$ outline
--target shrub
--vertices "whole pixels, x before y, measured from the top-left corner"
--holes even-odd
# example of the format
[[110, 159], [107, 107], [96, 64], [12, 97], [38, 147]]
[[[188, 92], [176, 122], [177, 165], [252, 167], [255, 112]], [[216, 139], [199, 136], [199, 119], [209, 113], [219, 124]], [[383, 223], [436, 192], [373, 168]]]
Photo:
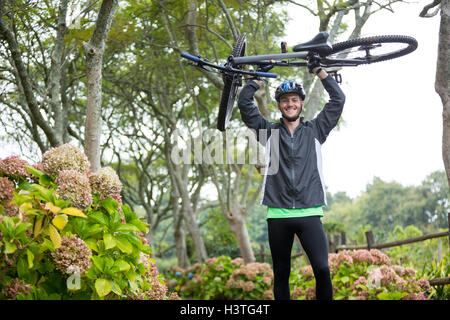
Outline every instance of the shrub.
[[[121, 203], [120, 194], [101, 194], [91, 190], [88, 177], [89, 164], [85, 155], [74, 146], [64, 145], [44, 153], [42, 165], [31, 166], [14, 156], [0, 160], [0, 285], [0, 299], [158, 299], [177, 298], [169, 293], [151, 255], [151, 250], [143, 236], [149, 227], [128, 206]], [[117, 192], [117, 179], [112, 179], [112, 189]], [[112, 175], [111, 169], [107, 169], [108, 174]]]
[[182, 297], [197, 299], [214, 300], [255, 299], [253, 300], [272, 299], [273, 273], [270, 267], [267, 263], [252, 263], [245, 265], [242, 258], [232, 259], [226, 256], [221, 256], [216, 258], [209, 258], [203, 264], [198, 263], [186, 270], [178, 267], [170, 268], [165, 278], [169, 279], [169, 287], [175, 290]]
[[[392, 265], [388, 256], [376, 249], [369, 250], [345, 250], [335, 254], [329, 254], [329, 263], [333, 287], [333, 299], [384, 300], [413, 299], [426, 299], [427, 293], [430, 289], [428, 281], [418, 278], [416, 271], [412, 268]], [[315, 281], [312, 271], [311, 266], [300, 268], [299, 272], [292, 272], [290, 280], [292, 290], [292, 294], [294, 299], [306, 300], [315, 298]]]
[[[390, 258], [379, 250], [374, 249], [370, 250], [341, 251], [336, 254], [329, 254], [329, 264], [333, 287], [334, 299], [369, 300], [428, 299], [431, 289], [427, 280], [421, 278], [415, 269], [392, 264]], [[169, 281], [169, 287], [178, 292], [180, 296], [192, 299], [223, 299], [227, 300], [242, 299], [273, 299], [273, 273], [268, 263], [254, 263], [244, 264], [242, 257], [231, 260], [228, 256], [222, 256], [215, 258], [210, 258], [203, 264], [198, 263], [187, 269], [176, 267], [169, 269], [166, 277]], [[309, 265], [301, 268], [293, 268], [290, 277], [291, 299], [310, 300], [315, 299], [315, 281], [312, 269]]]

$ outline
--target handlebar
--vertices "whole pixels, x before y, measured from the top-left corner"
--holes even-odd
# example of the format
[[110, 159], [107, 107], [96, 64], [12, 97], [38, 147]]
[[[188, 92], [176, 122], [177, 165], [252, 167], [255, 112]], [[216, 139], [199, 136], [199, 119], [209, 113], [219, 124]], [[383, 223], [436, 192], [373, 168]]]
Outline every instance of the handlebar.
[[181, 52], [181, 57], [191, 60], [195, 62], [200, 62], [201, 60], [202, 59], [196, 56], [194, 56], [185, 52]]
[[273, 73], [261, 72], [256, 72], [256, 75], [259, 77], [277, 78], [277, 74]]

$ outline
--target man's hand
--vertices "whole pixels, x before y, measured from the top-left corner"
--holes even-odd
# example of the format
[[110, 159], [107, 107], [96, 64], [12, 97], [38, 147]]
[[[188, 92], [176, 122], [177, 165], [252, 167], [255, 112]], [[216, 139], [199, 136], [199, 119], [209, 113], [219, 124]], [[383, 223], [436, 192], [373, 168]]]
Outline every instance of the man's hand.
[[321, 68], [320, 63], [320, 58], [316, 55], [312, 55], [307, 58], [307, 66], [310, 74], [316, 74], [321, 80], [326, 78], [328, 75], [328, 74], [325, 70]]
[[313, 55], [308, 58], [308, 60], [307, 65], [309, 73], [313, 74], [314, 73], [320, 68], [320, 58], [317, 56]]

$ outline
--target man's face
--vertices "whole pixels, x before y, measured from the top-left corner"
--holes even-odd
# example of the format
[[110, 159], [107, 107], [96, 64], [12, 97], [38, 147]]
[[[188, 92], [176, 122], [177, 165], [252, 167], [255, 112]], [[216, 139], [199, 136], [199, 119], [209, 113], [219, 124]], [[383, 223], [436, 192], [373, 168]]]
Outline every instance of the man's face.
[[294, 93], [288, 93], [281, 96], [278, 105], [279, 110], [280, 110], [286, 119], [290, 120], [294, 120], [298, 118], [300, 113], [301, 113], [304, 103], [300, 98], [298, 94]]

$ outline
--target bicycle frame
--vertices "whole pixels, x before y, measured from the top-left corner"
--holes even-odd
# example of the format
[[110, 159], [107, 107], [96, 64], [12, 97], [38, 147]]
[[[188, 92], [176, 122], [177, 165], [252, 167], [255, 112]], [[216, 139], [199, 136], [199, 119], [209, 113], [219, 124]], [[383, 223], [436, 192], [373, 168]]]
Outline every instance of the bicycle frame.
[[[275, 66], [306, 66], [308, 62], [304, 61], [284, 61], [284, 59], [306, 59], [311, 52], [295, 52], [291, 53], [269, 54], [251, 56], [237, 57], [232, 57], [231, 55], [229, 59], [233, 65], [263, 65], [272, 64]], [[325, 67], [331, 67], [356, 66], [360, 64], [360, 59], [331, 59], [324, 57], [320, 60]]]

